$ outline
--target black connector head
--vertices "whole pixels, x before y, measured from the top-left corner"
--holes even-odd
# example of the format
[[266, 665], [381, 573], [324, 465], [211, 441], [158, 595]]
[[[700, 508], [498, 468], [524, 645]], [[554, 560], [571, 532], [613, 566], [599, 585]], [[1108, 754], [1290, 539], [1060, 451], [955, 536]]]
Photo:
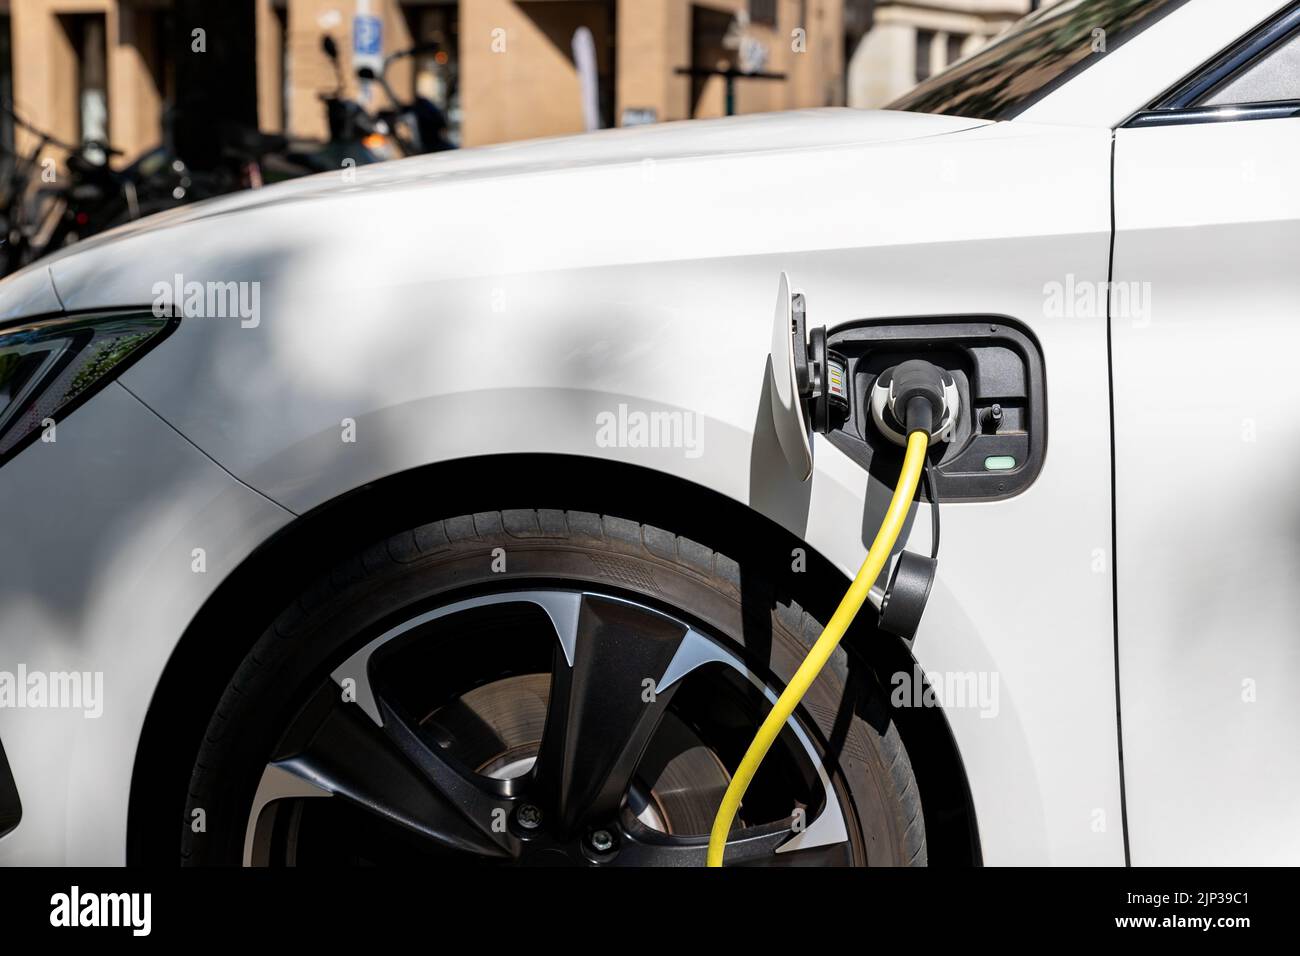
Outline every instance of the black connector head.
[[[930, 362], [918, 359], [911, 359], [903, 362], [893, 368], [891, 382], [892, 399], [891, 404], [907, 435], [920, 430], [932, 435], [937, 422], [942, 421], [946, 407], [945, 381], [949, 378], [942, 369]], [[898, 416], [900, 408], [904, 414]]]

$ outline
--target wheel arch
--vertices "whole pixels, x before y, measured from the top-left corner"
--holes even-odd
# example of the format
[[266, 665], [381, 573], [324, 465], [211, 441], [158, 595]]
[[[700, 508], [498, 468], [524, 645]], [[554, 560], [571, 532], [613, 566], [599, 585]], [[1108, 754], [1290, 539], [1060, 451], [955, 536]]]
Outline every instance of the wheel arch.
[[[304, 514], [275, 534], [235, 569], [207, 599], [174, 648], [150, 702], [134, 761], [128, 816], [127, 863], [167, 865], [175, 860], [177, 823], [183, 814], [186, 783], [208, 718], [243, 656], [282, 608], [285, 594], [294, 594], [350, 554], [403, 529], [451, 515], [516, 507], [573, 509], [616, 515], [663, 527], [723, 553], [747, 556], [741, 567], [754, 566], [754, 540], [774, 541], [770, 554], [788, 556], [794, 546], [807, 553], [807, 573], [792, 576], [786, 560], [762, 565], [778, 595], [790, 594], [821, 620], [829, 619], [849, 580], [816, 550], [762, 514], [715, 491], [659, 471], [603, 459], [546, 454], [468, 457], [413, 469], [357, 488]], [[891, 715], [908, 750], [921, 794], [931, 863], [969, 865], [981, 862], [978, 832], [969, 786], [956, 743], [940, 708], [892, 708]], [[868, 665], [882, 687], [889, 687], [888, 675], [913, 668], [911, 652], [901, 640], [860, 623], [845, 640], [853, 658]]]

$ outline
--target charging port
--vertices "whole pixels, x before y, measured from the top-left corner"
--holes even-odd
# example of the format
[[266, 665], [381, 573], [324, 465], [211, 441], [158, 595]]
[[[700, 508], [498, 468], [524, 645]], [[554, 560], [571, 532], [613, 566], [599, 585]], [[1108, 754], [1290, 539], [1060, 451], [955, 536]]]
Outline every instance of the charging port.
[[838, 328], [827, 338], [827, 348], [845, 360], [851, 398], [847, 417], [827, 432], [831, 442], [868, 470], [884, 475], [895, 472], [900, 460], [900, 437], [888, 398], [893, 376], [910, 362], [922, 360], [943, 370], [951, 417], [936, 427], [932, 474], [938, 495], [944, 501], [995, 500], [1016, 495], [1029, 486], [1040, 472], [1046, 446], [1046, 411], [1043, 359], [1035, 338], [1017, 322], [1002, 316], [976, 317], [964, 316], [951, 319], [875, 320]]

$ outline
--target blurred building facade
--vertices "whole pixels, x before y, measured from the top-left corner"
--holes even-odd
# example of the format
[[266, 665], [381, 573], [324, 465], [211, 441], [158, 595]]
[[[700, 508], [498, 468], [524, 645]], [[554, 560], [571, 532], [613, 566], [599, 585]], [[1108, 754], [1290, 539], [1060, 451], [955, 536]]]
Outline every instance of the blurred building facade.
[[850, 18], [849, 29], [861, 34], [851, 37], [846, 82], [848, 106], [871, 108], [885, 105], [930, 76], [977, 49], [1032, 10], [1051, 4], [1055, 0], [877, 0], [852, 8], [861, 21]]
[[[453, 139], [466, 146], [582, 131], [590, 125], [613, 126], [826, 105], [880, 106], [984, 42], [1038, 4], [1035, 0], [0, 0], [0, 100], [12, 102], [23, 119], [67, 143], [101, 138], [131, 156], [162, 141], [167, 110], [178, 102], [196, 114], [303, 138], [323, 138], [327, 122], [320, 96], [336, 88], [335, 70], [321, 49], [322, 36], [333, 35], [341, 53], [344, 90], [374, 107], [385, 104], [379, 85], [356, 80], [355, 65], [422, 43], [422, 53], [395, 62], [387, 78], [399, 98], [418, 92], [439, 104], [451, 121]], [[34, 141], [7, 117], [0, 118], [0, 148], [10, 152]], [[583, 71], [573, 38], [580, 26], [590, 31], [593, 68]], [[764, 75], [727, 79], [727, 70]]]
[[[360, 0], [355, 4], [382, 21], [385, 50], [392, 51], [418, 43], [437, 42], [443, 55], [397, 63], [389, 78], [399, 97], [417, 89], [445, 109], [463, 146], [584, 131], [583, 78], [574, 48], [574, 32], [585, 26], [593, 39], [595, 97], [601, 127], [724, 115], [727, 107], [726, 79], [682, 74], [681, 69], [723, 70], [743, 66], [781, 79], [735, 79], [733, 110], [738, 113], [844, 104], [843, 0], [458, 0]], [[282, 49], [288, 65], [279, 69], [286, 88], [285, 130], [297, 136], [320, 135], [324, 119], [315, 95], [332, 81], [329, 65], [319, 53], [321, 33], [336, 29], [345, 40], [354, 4], [336, 0], [260, 0], [259, 30], [264, 30], [261, 93], [269, 128], [276, 128], [271, 59]], [[352, 44], [340, 43], [349, 57]]]

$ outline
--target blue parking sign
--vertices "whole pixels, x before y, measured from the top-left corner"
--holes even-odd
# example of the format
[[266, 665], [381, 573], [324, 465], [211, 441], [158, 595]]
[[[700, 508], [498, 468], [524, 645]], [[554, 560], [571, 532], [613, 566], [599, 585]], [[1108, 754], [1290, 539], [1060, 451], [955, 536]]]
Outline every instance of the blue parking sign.
[[356, 15], [353, 20], [353, 50], [356, 55], [365, 56], [376, 56], [380, 54], [382, 49], [382, 25], [379, 17], [371, 15]]

